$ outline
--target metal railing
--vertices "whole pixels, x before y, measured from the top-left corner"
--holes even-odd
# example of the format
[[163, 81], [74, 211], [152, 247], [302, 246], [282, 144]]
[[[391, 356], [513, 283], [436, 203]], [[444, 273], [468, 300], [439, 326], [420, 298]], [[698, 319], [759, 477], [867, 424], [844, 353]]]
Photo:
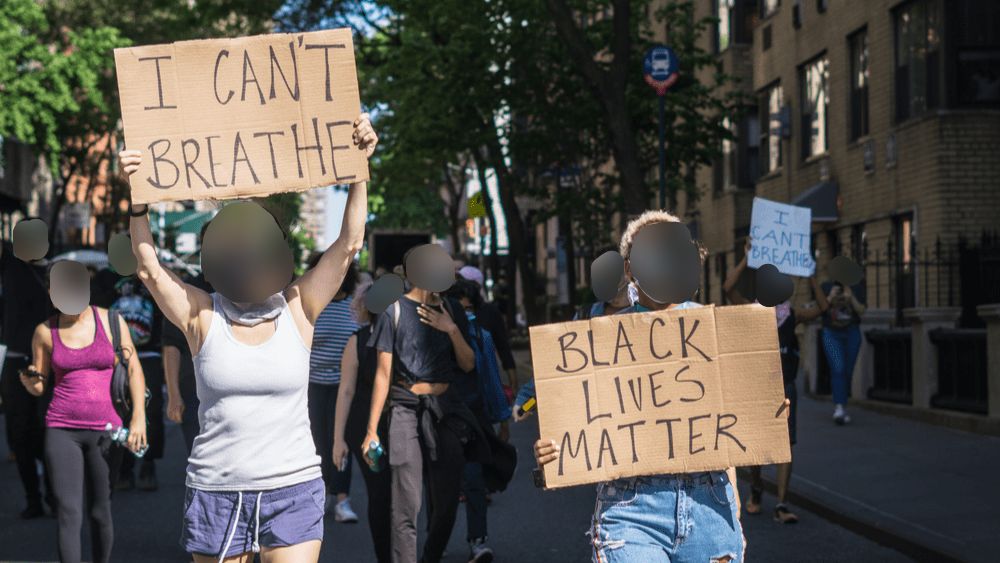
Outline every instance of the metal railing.
[[865, 338], [873, 345], [873, 382], [867, 393], [869, 399], [908, 404], [912, 403], [912, 334], [910, 329], [872, 329], [865, 332]]
[[937, 392], [930, 398], [933, 407], [983, 414], [988, 414], [987, 373], [987, 335], [985, 329], [936, 329], [929, 332], [930, 341], [937, 347], [938, 363], [937, 367], [938, 379]]

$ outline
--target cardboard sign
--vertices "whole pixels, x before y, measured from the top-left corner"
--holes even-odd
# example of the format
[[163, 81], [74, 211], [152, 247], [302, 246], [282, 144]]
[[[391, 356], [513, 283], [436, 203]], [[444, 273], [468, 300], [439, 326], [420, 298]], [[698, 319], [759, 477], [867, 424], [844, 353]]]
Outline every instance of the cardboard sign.
[[541, 438], [554, 440], [562, 448], [558, 459], [545, 466], [546, 488], [556, 488], [635, 476], [721, 470], [729, 467], [789, 462], [790, 450], [774, 309], [756, 305], [699, 308], [599, 317], [588, 320], [531, 327], [530, 332]]
[[751, 253], [748, 257], [748, 267], [755, 269], [765, 264], [772, 264], [781, 272], [789, 275], [808, 277], [815, 273], [815, 262], [810, 251], [811, 237], [811, 209], [781, 203], [755, 197], [753, 201], [750, 234], [752, 241]]
[[297, 34], [278, 34], [230, 39], [186, 41], [169, 44], [116, 49], [115, 56], [126, 147], [144, 151], [142, 167], [130, 178], [133, 203], [246, 197], [368, 180], [368, 164], [363, 151], [352, 144], [353, 124], [361, 112], [351, 31], [341, 29]]

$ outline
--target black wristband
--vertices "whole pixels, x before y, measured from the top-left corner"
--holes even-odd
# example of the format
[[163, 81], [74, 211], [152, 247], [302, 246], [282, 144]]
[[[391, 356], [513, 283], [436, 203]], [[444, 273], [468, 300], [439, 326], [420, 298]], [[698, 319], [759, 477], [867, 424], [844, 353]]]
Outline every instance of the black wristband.
[[140, 204], [142, 208], [141, 212], [136, 210], [136, 206], [131, 204], [130, 203], [129, 212], [130, 217], [140, 217], [144, 216], [148, 213], [149, 209], [148, 204]]

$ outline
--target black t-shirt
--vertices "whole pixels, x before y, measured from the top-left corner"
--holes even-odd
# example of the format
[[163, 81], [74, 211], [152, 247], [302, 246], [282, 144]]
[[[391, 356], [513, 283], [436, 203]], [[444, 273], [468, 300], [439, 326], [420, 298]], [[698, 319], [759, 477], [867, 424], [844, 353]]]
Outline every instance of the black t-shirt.
[[193, 361], [189, 345], [182, 331], [168, 320], [165, 317], [162, 321], [161, 341], [163, 347], [176, 347], [180, 352], [179, 377], [179, 386], [182, 398], [189, 399], [196, 396], [196, 386]]
[[355, 400], [359, 397], [370, 399], [373, 392], [374, 381], [377, 369], [377, 349], [368, 345], [372, 332], [372, 325], [366, 323], [355, 331], [358, 366], [357, 370]]
[[[445, 333], [421, 322], [417, 309], [419, 303], [403, 295], [398, 301], [399, 313], [398, 326], [394, 326], [394, 311], [397, 305], [391, 305], [378, 317], [368, 344], [379, 351], [394, 353], [394, 370], [399, 377], [408, 382], [449, 383], [464, 373], [458, 365], [450, 337]], [[463, 337], [468, 340], [468, 322], [462, 307], [457, 301], [449, 300], [452, 317]], [[443, 304], [435, 308], [441, 311]]]
[[794, 381], [796, 377], [799, 363], [799, 349], [798, 338], [795, 332], [796, 318], [794, 309], [789, 305], [788, 315], [784, 320], [777, 328], [783, 377], [784, 383], [789, 383]]
[[[843, 294], [829, 301], [829, 308], [823, 316], [823, 326], [826, 328], [845, 328], [852, 325], [859, 325], [861, 321], [860, 316], [853, 310], [848, 299], [844, 298]], [[857, 301], [862, 305], [866, 305], [866, 284], [862, 281], [861, 283], [851, 286], [851, 291]], [[821, 284], [821, 289], [828, 297], [834, 284], [828, 281]]]
[[53, 312], [45, 281], [45, 272], [43, 268], [24, 262], [14, 256], [12, 245], [4, 241], [0, 261], [0, 282], [2, 286], [3, 301], [1, 342], [8, 346], [9, 351], [31, 356], [31, 343], [35, 328], [51, 316]]

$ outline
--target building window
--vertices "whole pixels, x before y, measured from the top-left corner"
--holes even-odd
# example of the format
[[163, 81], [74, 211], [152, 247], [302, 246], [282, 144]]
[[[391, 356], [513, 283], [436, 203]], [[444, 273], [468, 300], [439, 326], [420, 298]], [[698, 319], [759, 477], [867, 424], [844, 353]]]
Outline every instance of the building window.
[[725, 191], [730, 186], [735, 184], [735, 177], [734, 172], [737, 166], [736, 161], [737, 161], [735, 148], [738, 141], [738, 133], [735, 131], [729, 118], [727, 117], [723, 119], [723, 127], [732, 134], [733, 139], [723, 139], [721, 149], [722, 153], [721, 174], [721, 191]]
[[1000, 103], [1000, 2], [984, 2], [980, 0], [959, 0], [948, 4], [953, 6], [956, 23], [954, 27], [956, 34], [955, 38], [957, 62], [956, 71], [958, 103], [965, 105], [995, 105]]
[[817, 0], [817, 11], [820, 13], [824, 13], [827, 11], [828, 5], [828, 0]]
[[850, 63], [850, 114], [851, 118], [850, 127], [850, 139], [854, 140], [869, 134], [869, 52], [867, 34], [867, 30], [860, 30], [849, 37]]
[[895, 61], [896, 115], [897, 121], [902, 121], [925, 111], [939, 106], [940, 92], [940, 80], [941, 20], [937, 0], [913, 0], [894, 11], [895, 27]]
[[759, 124], [767, 124], [767, 127], [760, 127], [760, 142], [759, 146], [760, 162], [760, 171], [765, 174], [774, 172], [780, 169], [782, 165], [782, 131], [784, 127], [783, 112], [783, 90], [780, 84], [776, 84], [762, 91], [759, 103]]
[[761, 0], [760, 5], [760, 14], [761, 18], [766, 18], [772, 15], [776, 12], [780, 5], [780, 0]]
[[803, 65], [800, 70], [800, 80], [802, 139], [802, 158], [808, 158], [826, 153], [828, 149], [827, 131], [828, 105], [829, 101], [828, 88], [828, 61], [825, 55]]
[[714, 0], [715, 12], [717, 19], [715, 42], [716, 52], [724, 51], [733, 44], [750, 44], [753, 40], [753, 32], [757, 11], [756, 0]]
[[719, 195], [728, 189], [752, 189], [759, 175], [759, 153], [760, 133], [756, 108], [750, 107], [739, 121], [732, 121], [728, 117], [723, 120], [723, 126], [732, 133], [732, 139], [723, 139], [721, 146], [721, 154], [714, 168], [714, 192]]
[[793, 27], [798, 30], [802, 24], [802, 11], [801, 0], [794, 0], [794, 3], [792, 7], [792, 13]]
[[716, 33], [717, 41], [717, 52], [721, 52], [728, 48], [730, 43], [731, 25], [731, 18], [733, 10], [733, 0], [716, 0], [716, 16], [718, 20]]

